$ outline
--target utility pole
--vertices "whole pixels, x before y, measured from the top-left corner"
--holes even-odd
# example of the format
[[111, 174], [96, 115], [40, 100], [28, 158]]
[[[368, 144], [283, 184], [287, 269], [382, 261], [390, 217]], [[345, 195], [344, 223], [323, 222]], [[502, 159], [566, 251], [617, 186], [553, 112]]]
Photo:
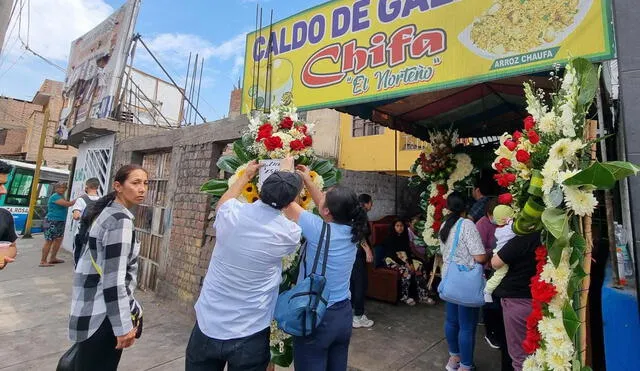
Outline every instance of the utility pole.
[[28, 215], [23, 236], [22, 239], [28, 239], [32, 238], [31, 231], [38, 194], [38, 189], [40, 177], [41, 165], [43, 161], [44, 148], [50, 116], [50, 111], [49, 104], [47, 103], [44, 114], [44, 121], [42, 127], [35, 170], [31, 188]]

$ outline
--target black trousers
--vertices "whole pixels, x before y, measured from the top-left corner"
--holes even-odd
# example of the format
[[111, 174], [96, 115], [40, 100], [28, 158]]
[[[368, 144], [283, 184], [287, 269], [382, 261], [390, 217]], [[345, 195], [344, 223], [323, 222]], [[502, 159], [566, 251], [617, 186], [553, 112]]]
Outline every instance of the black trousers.
[[363, 249], [359, 247], [353, 267], [350, 282], [351, 300], [354, 312], [354, 316], [362, 316], [365, 312], [364, 308], [365, 304], [365, 296], [368, 284], [366, 255]]
[[498, 342], [499, 342], [501, 355], [501, 371], [513, 371], [512, 362], [508, 352], [502, 309], [499, 298], [494, 298], [494, 302], [485, 304], [482, 308], [485, 326], [486, 335]]
[[269, 327], [257, 333], [243, 338], [226, 340], [219, 340], [210, 338], [200, 330], [197, 322], [196, 322], [186, 349], [185, 368], [186, 371], [223, 371], [227, 365], [227, 371], [265, 371], [271, 358], [269, 345], [270, 331]]
[[105, 319], [97, 331], [88, 339], [77, 344], [78, 348], [78, 352], [76, 356], [75, 367], [75, 371], [116, 371], [122, 354], [122, 350], [116, 350], [117, 340], [113, 332], [112, 327], [108, 319]]

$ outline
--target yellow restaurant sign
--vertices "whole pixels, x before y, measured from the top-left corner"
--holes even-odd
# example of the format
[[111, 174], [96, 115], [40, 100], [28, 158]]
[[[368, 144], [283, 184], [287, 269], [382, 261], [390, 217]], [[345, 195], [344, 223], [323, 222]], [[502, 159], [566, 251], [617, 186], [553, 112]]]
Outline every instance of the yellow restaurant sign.
[[[305, 11], [248, 35], [243, 86], [243, 112], [264, 107], [266, 98], [274, 104], [293, 96], [294, 102], [301, 110], [341, 106], [405, 96], [415, 93], [438, 90], [511, 76], [547, 70], [555, 63], [574, 57], [583, 56], [595, 61], [609, 59], [614, 55], [610, 0], [333, 0]], [[270, 81], [267, 85], [267, 65], [271, 58]]]

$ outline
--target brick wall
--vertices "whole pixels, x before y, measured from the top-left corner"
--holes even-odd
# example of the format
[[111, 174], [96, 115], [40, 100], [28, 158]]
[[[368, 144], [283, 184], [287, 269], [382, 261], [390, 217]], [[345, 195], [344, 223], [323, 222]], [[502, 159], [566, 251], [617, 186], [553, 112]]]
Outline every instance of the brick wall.
[[28, 131], [24, 128], [6, 128], [6, 136], [4, 140], [4, 144], [0, 144], [0, 155], [7, 154], [17, 154], [22, 152], [22, 147], [25, 140]]
[[[7, 141], [8, 146], [0, 146], [0, 153], [11, 153], [26, 152], [25, 161], [36, 162], [45, 107], [31, 102], [3, 97], [0, 100], [0, 128], [8, 128], [15, 132], [10, 134], [11, 142]], [[50, 112], [45, 143], [44, 159], [47, 165], [53, 167], [67, 169], [78, 152], [75, 148], [64, 145], [55, 145], [54, 139], [62, 106], [62, 97], [63, 83], [47, 79], [42, 84], [36, 95], [42, 94], [49, 97], [47, 105]]]
[[26, 122], [33, 111], [38, 110], [42, 110], [42, 106], [34, 104], [30, 102], [6, 97], [0, 97], [0, 127], [4, 127], [5, 124], [16, 126], [24, 127]]
[[200, 186], [216, 174], [215, 163], [223, 147], [210, 142], [201, 144], [187, 145], [182, 145], [173, 149], [172, 156], [179, 158], [172, 163], [179, 164], [171, 173], [175, 178], [175, 191], [172, 203], [172, 221], [166, 253], [163, 275], [158, 290], [161, 295], [178, 298], [178, 305], [184, 306], [189, 313], [199, 294], [201, 284], [207, 269], [213, 247], [212, 236], [206, 237], [205, 232], [210, 223], [209, 218], [211, 212], [210, 199], [207, 195], [200, 192]]
[[233, 90], [232, 90], [230, 98], [229, 115], [230, 118], [236, 118], [236, 117], [240, 116], [241, 111], [242, 99], [242, 89], [238, 88]]
[[[395, 176], [381, 173], [371, 172], [362, 172], [342, 170], [343, 179], [342, 177], [341, 185], [352, 188], [357, 194], [364, 193], [371, 194], [374, 204], [373, 208], [369, 213], [370, 220], [376, 220], [388, 215], [395, 215]], [[400, 217], [409, 217], [418, 213], [419, 194], [408, 187], [408, 179], [404, 177], [398, 177], [398, 213]]]

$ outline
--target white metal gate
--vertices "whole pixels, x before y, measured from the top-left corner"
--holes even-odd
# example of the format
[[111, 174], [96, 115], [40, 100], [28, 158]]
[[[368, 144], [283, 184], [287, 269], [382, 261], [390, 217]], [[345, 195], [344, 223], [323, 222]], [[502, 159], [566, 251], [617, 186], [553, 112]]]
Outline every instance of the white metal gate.
[[[73, 182], [70, 194], [70, 199], [75, 199], [84, 194], [84, 186], [87, 179], [96, 178], [100, 180], [100, 185], [99, 196], [108, 193], [110, 181], [114, 147], [115, 135], [110, 135], [101, 137], [86, 143], [82, 143], [79, 147], [75, 171], [73, 175]], [[67, 217], [63, 246], [67, 251], [72, 251], [73, 247], [73, 231], [74, 225], [70, 208]]]

